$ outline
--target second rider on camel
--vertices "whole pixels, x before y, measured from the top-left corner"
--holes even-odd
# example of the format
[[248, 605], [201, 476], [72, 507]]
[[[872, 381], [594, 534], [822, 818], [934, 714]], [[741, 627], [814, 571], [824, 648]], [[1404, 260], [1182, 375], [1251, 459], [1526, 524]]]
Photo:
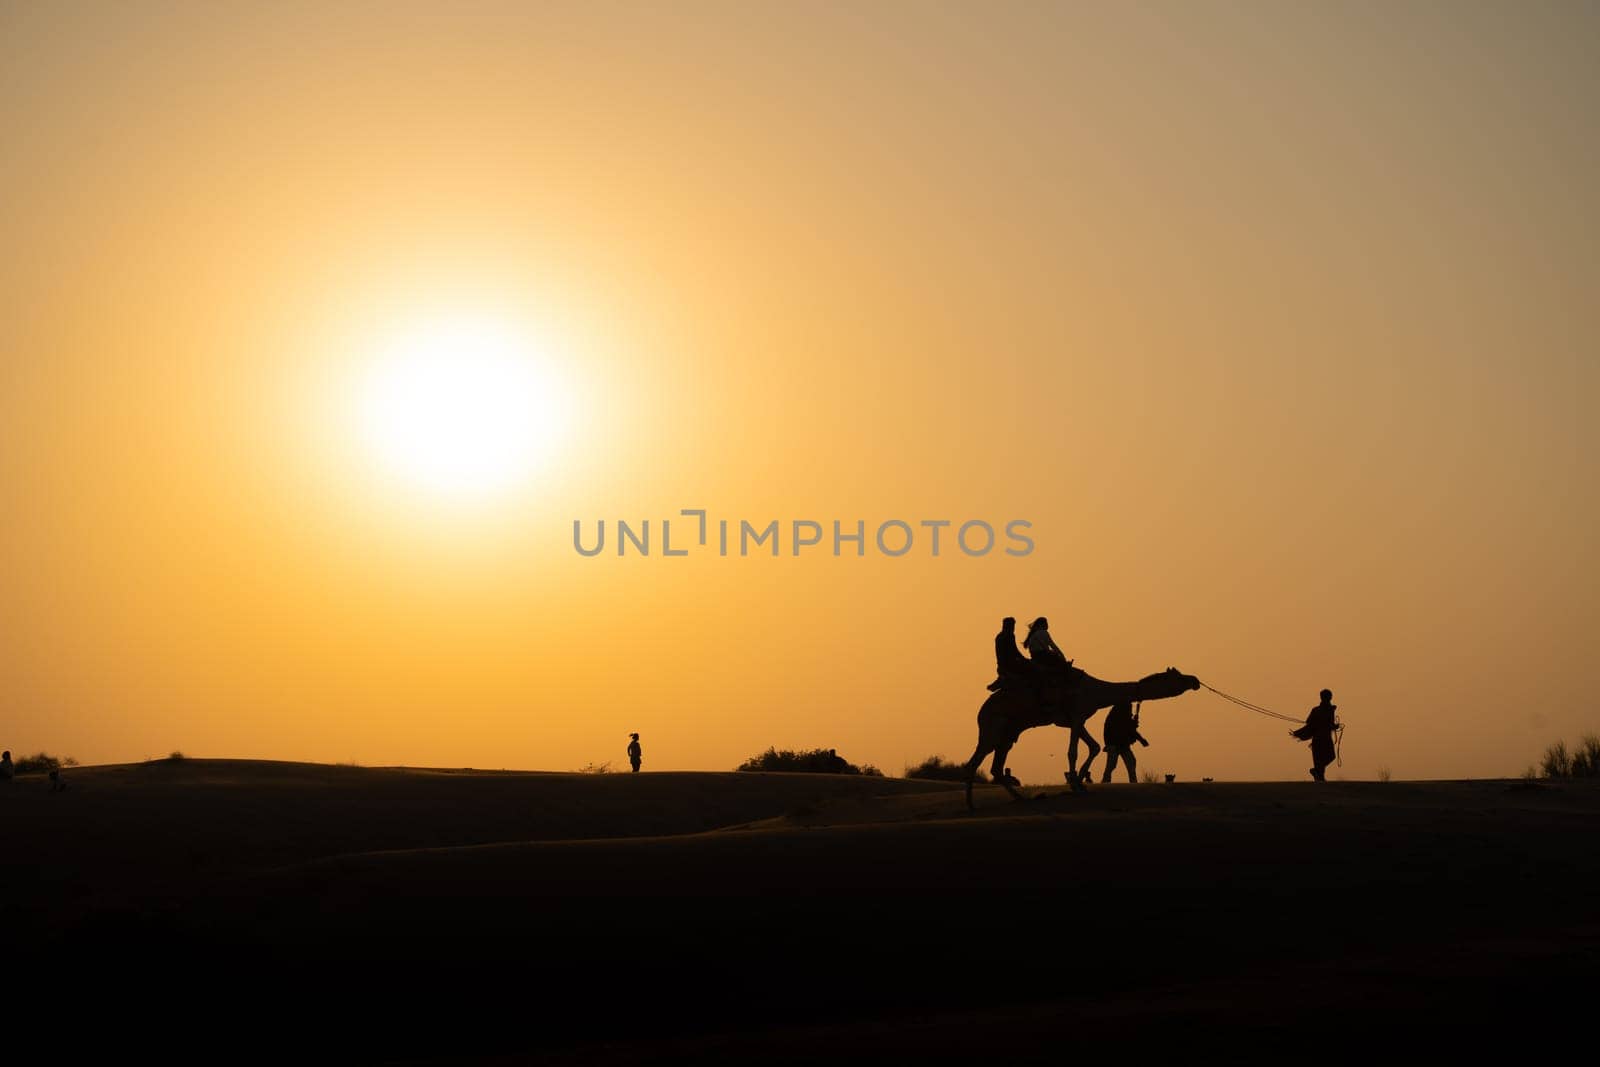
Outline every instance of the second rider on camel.
[[1030, 623], [1024, 645], [1031, 657], [1033, 665], [1037, 668], [1062, 672], [1071, 666], [1071, 662], [1054, 642], [1048, 631], [1048, 620], [1044, 617], [1040, 617]]
[[1033, 678], [1038, 699], [1047, 708], [1057, 703], [1082, 675], [1054, 642], [1048, 630], [1048, 619], [1041, 616], [1030, 623], [1024, 645], [1030, 654]]

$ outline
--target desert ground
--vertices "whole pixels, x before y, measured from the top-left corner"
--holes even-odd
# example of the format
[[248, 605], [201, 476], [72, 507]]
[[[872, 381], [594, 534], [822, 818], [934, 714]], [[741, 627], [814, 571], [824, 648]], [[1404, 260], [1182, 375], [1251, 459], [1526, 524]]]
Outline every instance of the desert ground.
[[66, 793], [24, 776], [0, 791], [7, 872], [3, 891], [13, 1048], [159, 1040], [183, 1060], [215, 1035], [244, 1059], [280, 1048], [360, 1060], [584, 1063], [906, 1061], [1172, 1055], [1188, 1060], [1383, 1060], [1507, 1039], [1533, 1051], [1590, 1027], [1584, 1011], [1600, 991], [1598, 789], [1585, 782], [1190, 783], [1094, 786], [1086, 795], [1035, 785], [1024, 803], [983, 785], [969, 813], [958, 785], [851, 776], [717, 773], [569, 774], [380, 768], [192, 759], [71, 769]]

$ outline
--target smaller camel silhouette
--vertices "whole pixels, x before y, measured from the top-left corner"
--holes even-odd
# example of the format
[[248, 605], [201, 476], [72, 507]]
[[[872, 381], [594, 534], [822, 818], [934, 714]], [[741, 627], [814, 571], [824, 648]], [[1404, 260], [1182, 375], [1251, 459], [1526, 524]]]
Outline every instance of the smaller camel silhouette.
[[1024, 683], [1003, 688], [986, 699], [978, 713], [979, 738], [976, 749], [965, 766], [967, 806], [973, 808], [972, 790], [978, 767], [989, 753], [994, 753], [991, 776], [1016, 799], [1024, 799], [1015, 781], [1006, 771], [1005, 759], [1025, 729], [1054, 724], [1071, 730], [1068, 778], [1077, 789], [1082, 785], [1076, 764], [1077, 745], [1081, 740], [1089, 745], [1090, 753], [1083, 775], [1101, 749], [1084, 727], [1094, 712], [1120, 702], [1136, 702], [1174, 697], [1200, 688], [1199, 679], [1171, 667], [1133, 682], [1108, 682], [1079, 671], [1075, 684], [1046, 703], [1032, 685]]

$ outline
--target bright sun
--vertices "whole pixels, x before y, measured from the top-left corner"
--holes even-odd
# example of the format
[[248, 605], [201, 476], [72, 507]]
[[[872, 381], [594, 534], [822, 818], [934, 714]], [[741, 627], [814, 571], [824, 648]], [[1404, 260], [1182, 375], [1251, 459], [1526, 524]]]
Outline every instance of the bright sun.
[[570, 420], [570, 402], [531, 341], [510, 322], [487, 317], [452, 314], [398, 328], [378, 349], [359, 392], [361, 440], [387, 475], [437, 495], [460, 500], [482, 499], [507, 493], [526, 481], [561, 442]]

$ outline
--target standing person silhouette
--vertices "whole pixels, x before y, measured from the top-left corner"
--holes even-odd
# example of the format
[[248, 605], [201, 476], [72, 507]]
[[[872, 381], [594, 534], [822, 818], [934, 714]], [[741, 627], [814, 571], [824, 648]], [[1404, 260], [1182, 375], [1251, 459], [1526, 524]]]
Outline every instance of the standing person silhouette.
[[626, 750], [633, 773], [639, 773], [642, 760], [642, 750], [640, 745], [638, 733], [630, 733], [630, 742]]
[[0, 755], [0, 781], [9, 781], [13, 780], [15, 772], [10, 750], [5, 750], [2, 757]]
[[1301, 740], [1310, 740], [1313, 762], [1310, 773], [1315, 781], [1325, 781], [1325, 767], [1336, 759], [1335, 732], [1342, 727], [1336, 719], [1337, 706], [1332, 703], [1332, 691], [1324, 688], [1320, 693], [1321, 702], [1311, 710], [1303, 726], [1291, 731], [1291, 736]]

